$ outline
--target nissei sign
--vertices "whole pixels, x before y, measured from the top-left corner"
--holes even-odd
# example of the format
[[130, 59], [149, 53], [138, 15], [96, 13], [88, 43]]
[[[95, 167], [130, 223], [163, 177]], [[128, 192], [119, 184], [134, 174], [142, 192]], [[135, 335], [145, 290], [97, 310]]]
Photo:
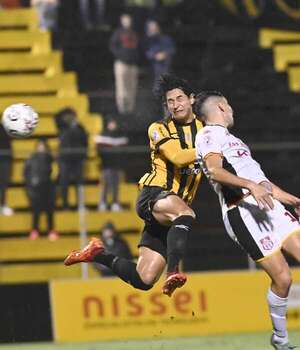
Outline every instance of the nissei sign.
[[[271, 326], [267, 310], [266, 295], [269, 283], [268, 279], [263, 272], [229, 272], [225, 273], [214, 273], [190, 274], [185, 286], [177, 290], [171, 298], [161, 294], [161, 283], [146, 292], [137, 290], [116, 278], [82, 281], [52, 281], [51, 286], [51, 302], [53, 322], [54, 337], [56, 341], [64, 342], [161, 337], [192, 336], [220, 333], [270, 330]], [[292, 316], [289, 321], [292, 328], [300, 328], [300, 319]], [[300, 271], [295, 270], [293, 277], [296, 282], [300, 283]], [[300, 309], [297, 305], [293, 305], [293, 316]]]

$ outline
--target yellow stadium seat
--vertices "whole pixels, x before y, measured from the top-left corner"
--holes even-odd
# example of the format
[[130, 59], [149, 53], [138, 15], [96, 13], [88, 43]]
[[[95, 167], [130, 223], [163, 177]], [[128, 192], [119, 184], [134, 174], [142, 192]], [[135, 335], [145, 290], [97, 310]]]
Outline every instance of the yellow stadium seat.
[[300, 62], [300, 44], [277, 44], [273, 46], [274, 65], [276, 70], [280, 72], [287, 70], [289, 64], [299, 64]]
[[[77, 237], [60, 237], [57, 241], [53, 242], [49, 241], [46, 237], [41, 237], [34, 241], [32, 241], [27, 238], [2, 238], [0, 246], [0, 261], [6, 261], [4, 262], [15, 261], [52, 260], [63, 260], [70, 251], [76, 249], [80, 249], [80, 239], [78, 235]], [[137, 254], [137, 245], [141, 235], [139, 234], [122, 234], [122, 238], [128, 243], [130, 249], [135, 257]]]
[[0, 76], [0, 95], [14, 95], [27, 94], [32, 93], [32, 95], [37, 94], [49, 94], [56, 95], [60, 97], [73, 97], [78, 94], [77, 90], [77, 86], [76, 75], [71, 72], [66, 73], [62, 73], [58, 75], [50, 77], [47, 77], [43, 75], [30, 75]]
[[35, 128], [34, 135], [37, 136], [53, 136], [57, 135], [57, 129], [55, 123], [54, 118], [48, 118], [42, 117], [44, 118], [40, 118], [39, 122], [36, 129]]
[[89, 105], [87, 96], [81, 94], [75, 97], [67, 97], [61, 98], [54, 96], [18, 96], [18, 98], [14, 97], [0, 97], [0, 112], [3, 112], [6, 107], [12, 104], [21, 102], [33, 106], [36, 111], [40, 114], [52, 114], [56, 113], [64, 108], [69, 107], [73, 108], [78, 114], [79, 119], [88, 114]]
[[[26, 139], [13, 139], [12, 143], [13, 157], [17, 159], [27, 159], [30, 155], [35, 150], [36, 144], [37, 143], [36, 139], [30, 138]], [[57, 156], [59, 142], [57, 138], [53, 138], [48, 140], [48, 143], [53, 154]], [[95, 158], [96, 156], [96, 150], [94, 144], [92, 140], [92, 134], [90, 137], [88, 152], [88, 157], [91, 158]]]
[[18, 50], [27, 51], [31, 52], [35, 54], [42, 54], [49, 53], [51, 49], [50, 33], [46, 32], [34, 31], [21, 31], [18, 30], [14, 31], [0, 31], [0, 49], [9, 51], [10, 50]]
[[25, 9], [19, 8], [21, 9], [13, 9], [6, 11], [0, 11], [0, 27], [12, 28], [16, 28], [17, 27], [22, 28], [24, 27], [29, 30], [34, 30], [38, 29], [39, 22], [37, 13], [35, 9], [31, 9], [27, 8]]
[[30, 71], [29, 72], [35, 71], [44, 73], [48, 77], [56, 75], [62, 72], [62, 56], [61, 52], [53, 51], [46, 54], [35, 55], [31, 53], [6, 53], [0, 55], [0, 72], [11, 72], [13, 73]]
[[[81, 265], [76, 265], [69, 267], [64, 266], [62, 262], [55, 262], [51, 263], [47, 262], [48, 263], [32, 263], [1, 265], [0, 268], [0, 284], [11, 283], [33, 283], [44, 282], [55, 279], [76, 279], [81, 278], [82, 274], [81, 269]], [[92, 265], [88, 265], [88, 274], [90, 278], [101, 278], [100, 274]]]
[[[29, 206], [28, 199], [24, 188], [16, 187], [10, 187], [7, 191], [7, 202], [11, 207], [24, 208], [28, 208]], [[130, 205], [134, 210], [136, 198], [138, 194], [138, 190], [136, 185], [128, 184], [124, 183], [120, 185], [120, 201], [125, 204]], [[88, 205], [97, 205], [99, 200], [99, 193], [101, 189], [101, 185], [84, 185], [84, 189], [85, 203]], [[69, 196], [70, 204], [76, 204], [76, 195], [75, 190], [71, 191]]]
[[[86, 214], [86, 228], [88, 232], [94, 232], [100, 229], [105, 223], [109, 221], [113, 222], [118, 230], [140, 230], [144, 224], [134, 211], [108, 212], [87, 211]], [[12, 217], [0, 216], [0, 227], [1, 229], [0, 234], [20, 233], [29, 232], [31, 228], [31, 213], [15, 213]], [[62, 233], [77, 232], [79, 231], [79, 216], [78, 212], [67, 211], [63, 212], [55, 212], [55, 226], [58, 231]], [[45, 217], [41, 217], [41, 226], [44, 231], [46, 228], [46, 224]]]
[[300, 90], [300, 67], [294, 66], [296, 67], [289, 67], [288, 69], [288, 73], [289, 87], [291, 91], [295, 92], [299, 92]]
[[300, 40], [300, 32], [284, 30], [267, 28], [261, 28], [259, 32], [259, 43], [260, 47], [265, 48], [271, 48], [274, 43], [283, 42], [289, 42], [297, 40]]
[[[85, 170], [84, 175], [86, 180], [94, 181], [99, 180], [99, 160], [97, 159], [87, 159], [86, 163], [85, 164]], [[24, 182], [23, 173], [24, 163], [24, 159], [14, 160], [12, 167], [12, 173], [11, 182], [14, 184], [19, 184]], [[57, 162], [53, 162], [53, 179], [57, 178], [58, 171], [58, 167]]]
[[[25, 103], [31, 105], [39, 114], [40, 120], [32, 138], [13, 139], [12, 144], [14, 157], [12, 179], [13, 184], [24, 184], [23, 173], [24, 162], [35, 149], [36, 138], [40, 136], [49, 137], [49, 144], [55, 158], [58, 148], [57, 132], [54, 115], [65, 108], [75, 109], [79, 119], [89, 134], [89, 142], [88, 159], [85, 166], [85, 179], [99, 182], [100, 177], [99, 160], [93, 138], [95, 134], [99, 134], [103, 128], [101, 115], [89, 113], [89, 104], [87, 95], [78, 94], [76, 75], [71, 72], [63, 73], [62, 52], [52, 51], [51, 44], [51, 33], [38, 30], [38, 17], [35, 9], [0, 10], [0, 114], [8, 106], [15, 103]], [[0, 216], [0, 283], [40, 282], [58, 278], [81, 278], [81, 266], [77, 265], [68, 269], [61, 263], [69, 250], [79, 248], [80, 238], [73, 235], [84, 229], [90, 234], [94, 233], [98, 234], [103, 225], [109, 221], [113, 222], [118, 230], [129, 232], [125, 237], [135, 256], [138, 252], [136, 246], [140, 235], [135, 233], [143, 228], [143, 221], [135, 214], [135, 203], [138, 192], [137, 186], [133, 184], [121, 183], [119, 197], [126, 210], [119, 212], [100, 212], [86, 209], [84, 220], [81, 211], [56, 211], [54, 217], [55, 227], [62, 235], [57, 242], [51, 242], [44, 236], [35, 241], [31, 241], [23, 234], [29, 234], [32, 223], [32, 215], [30, 211], [16, 211], [12, 217]], [[7, 193], [8, 205], [17, 208], [27, 209], [29, 204], [24, 187], [10, 186]], [[100, 185], [84, 185], [85, 203], [93, 207], [98, 205]], [[70, 195], [71, 205], [76, 203], [75, 188], [71, 186]], [[99, 272], [89, 265], [89, 276], [99, 278]], [[43, 213], [41, 220], [41, 230], [46, 231], [46, 218]], [[53, 167], [53, 179], [57, 178], [58, 166], [56, 161]], [[60, 205], [61, 198], [59, 196], [56, 204]]]

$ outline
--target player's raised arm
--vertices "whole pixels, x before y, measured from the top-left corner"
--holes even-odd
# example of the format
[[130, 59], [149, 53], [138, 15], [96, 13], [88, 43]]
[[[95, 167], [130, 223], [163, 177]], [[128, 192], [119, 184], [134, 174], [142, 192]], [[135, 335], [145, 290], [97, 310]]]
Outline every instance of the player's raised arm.
[[162, 155], [168, 160], [174, 164], [178, 167], [184, 167], [190, 164], [195, 162], [196, 158], [196, 152], [195, 148], [186, 149], [182, 149], [180, 145], [179, 139], [171, 136], [166, 129], [163, 124], [153, 123], [148, 130], [148, 134], [151, 146], [154, 150]]
[[195, 148], [189, 149], [181, 149], [177, 141], [173, 140], [169, 140], [168, 142], [160, 147], [160, 151], [163, 156], [178, 167], [184, 167], [190, 164], [195, 162], [196, 158], [196, 152]]

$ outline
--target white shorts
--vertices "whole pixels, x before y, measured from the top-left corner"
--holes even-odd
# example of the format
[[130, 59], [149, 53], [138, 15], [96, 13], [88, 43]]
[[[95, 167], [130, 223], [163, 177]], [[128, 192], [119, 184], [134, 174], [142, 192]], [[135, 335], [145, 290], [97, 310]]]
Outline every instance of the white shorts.
[[226, 211], [223, 218], [225, 227], [230, 237], [241, 245], [244, 249], [255, 261], [259, 261], [280, 249], [284, 240], [290, 235], [298, 231], [300, 232], [300, 225], [297, 219], [277, 200], [273, 200], [274, 204], [274, 210], [263, 210], [259, 208], [256, 201], [252, 196], [249, 196], [239, 202], [237, 206]]

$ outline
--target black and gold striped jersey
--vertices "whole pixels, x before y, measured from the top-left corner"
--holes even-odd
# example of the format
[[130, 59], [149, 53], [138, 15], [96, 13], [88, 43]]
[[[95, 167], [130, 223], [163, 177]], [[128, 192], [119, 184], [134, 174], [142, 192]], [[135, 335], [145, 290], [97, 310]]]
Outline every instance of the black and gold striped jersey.
[[202, 123], [195, 117], [192, 122], [185, 124], [179, 124], [176, 120], [172, 119], [168, 121], [161, 121], [151, 124], [148, 130], [148, 135], [150, 142], [152, 168], [151, 172], [147, 173], [140, 179], [139, 184], [140, 188], [147, 186], [158, 186], [175, 193], [185, 201], [190, 204], [194, 197], [200, 181], [201, 175], [200, 169], [196, 163], [195, 140], [197, 132], [203, 127]]

